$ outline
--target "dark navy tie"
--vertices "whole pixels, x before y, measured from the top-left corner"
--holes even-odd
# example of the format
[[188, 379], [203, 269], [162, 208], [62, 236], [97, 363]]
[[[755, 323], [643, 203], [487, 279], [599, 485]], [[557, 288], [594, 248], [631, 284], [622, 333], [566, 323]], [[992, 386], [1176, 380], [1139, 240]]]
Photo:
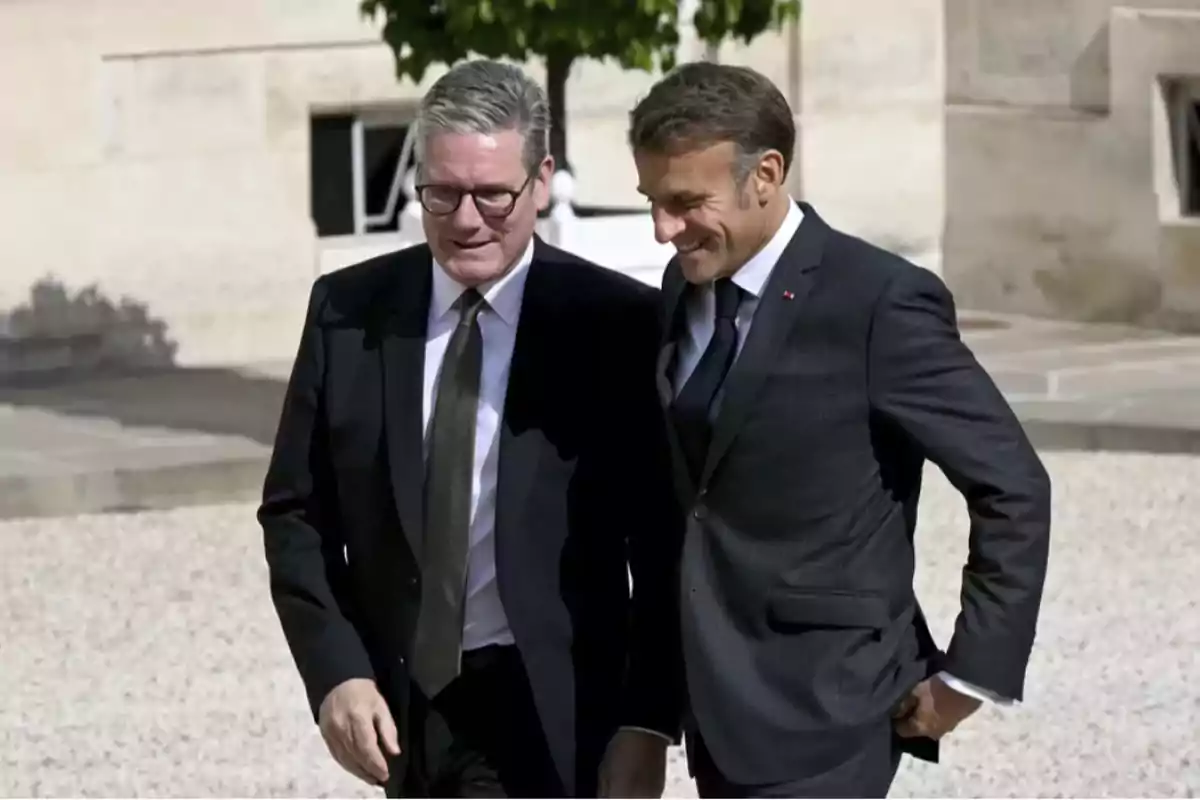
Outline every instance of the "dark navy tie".
[[698, 480], [702, 472], [711, 434], [712, 421], [714, 416], [714, 401], [734, 360], [738, 342], [736, 317], [741, 295], [741, 289], [729, 278], [717, 279], [714, 286], [716, 301], [715, 323], [712, 338], [695, 369], [676, 398], [672, 407], [673, 415], [693, 478]]

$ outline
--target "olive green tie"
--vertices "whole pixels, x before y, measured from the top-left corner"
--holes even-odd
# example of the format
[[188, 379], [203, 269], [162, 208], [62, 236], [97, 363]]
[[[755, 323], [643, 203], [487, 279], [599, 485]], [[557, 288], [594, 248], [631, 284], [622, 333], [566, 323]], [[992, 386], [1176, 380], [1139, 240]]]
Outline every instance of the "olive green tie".
[[460, 667], [465, 587], [470, 534], [472, 487], [476, 422], [482, 362], [482, 336], [477, 317], [485, 302], [475, 289], [467, 289], [456, 302], [462, 316], [448, 344], [441, 369], [430, 430], [425, 482], [425, 515], [421, 570], [421, 597], [411, 661], [413, 677], [428, 699], [433, 697], [458, 676]]

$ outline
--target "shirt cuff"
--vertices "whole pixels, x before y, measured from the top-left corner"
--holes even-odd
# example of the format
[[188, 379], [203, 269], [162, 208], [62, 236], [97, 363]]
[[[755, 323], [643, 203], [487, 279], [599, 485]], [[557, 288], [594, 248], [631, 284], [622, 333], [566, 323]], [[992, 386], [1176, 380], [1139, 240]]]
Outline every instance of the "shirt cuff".
[[620, 731], [634, 731], [651, 735], [661, 738], [670, 745], [674, 743], [674, 740], [669, 736], [659, 731], [641, 727], [633, 726], [621, 726]]
[[974, 698], [982, 702], [990, 702], [1006, 706], [1018, 704], [1015, 700], [997, 694], [989, 690], [979, 687], [955, 677], [947, 672], [943, 671], [938, 673], [938, 678], [944, 682], [950, 688], [960, 693]]

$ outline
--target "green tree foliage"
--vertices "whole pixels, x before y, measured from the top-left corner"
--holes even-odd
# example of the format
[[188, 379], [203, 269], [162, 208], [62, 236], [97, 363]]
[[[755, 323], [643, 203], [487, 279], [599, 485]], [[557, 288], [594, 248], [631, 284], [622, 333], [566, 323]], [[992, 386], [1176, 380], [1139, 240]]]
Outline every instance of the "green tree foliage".
[[[673, 67], [679, 38], [677, 0], [361, 0], [362, 13], [383, 20], [383, 37], [394, 53], [398, 77], [421, 81], [431, 64], [449, 65], [472, 56], [523, 61], [535, 56], [545, 59], [551, 115], [550, 149], [558, 164], [566, 165], [565, 86], [573, 63], [579, 58], [614, 59], [625, 69], [664, 70]], [[747, 41], [797, 15], [801, 0], [699, 0], [693, 24], [704, 42], [714, 45], [731, 38]]]

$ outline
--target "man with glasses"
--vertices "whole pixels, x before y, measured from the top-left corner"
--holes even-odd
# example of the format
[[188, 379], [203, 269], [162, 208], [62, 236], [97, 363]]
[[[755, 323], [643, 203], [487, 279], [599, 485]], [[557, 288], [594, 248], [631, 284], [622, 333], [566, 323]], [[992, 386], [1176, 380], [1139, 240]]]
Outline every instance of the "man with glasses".
[[683, 525], [671, 498], [669, 463], [652, 376], [658, 331], [656, 290], [547, 245], [533, 234], [539, 209], [546, 207], [553, 161], [546, 151], [547, 103], [543, 91], [518, 69], [491, 61], [472, 61], [451, 69], [425, 96], [418, 115], [418, 194], [427, 242], [321, 277], [314, 286], [260, 507], [272, 598], [324, 739], [341, 767], [395, 796], [658, 796], [663, 788], [666, 746], [677, 737], [682, 698], [673, 571]]

